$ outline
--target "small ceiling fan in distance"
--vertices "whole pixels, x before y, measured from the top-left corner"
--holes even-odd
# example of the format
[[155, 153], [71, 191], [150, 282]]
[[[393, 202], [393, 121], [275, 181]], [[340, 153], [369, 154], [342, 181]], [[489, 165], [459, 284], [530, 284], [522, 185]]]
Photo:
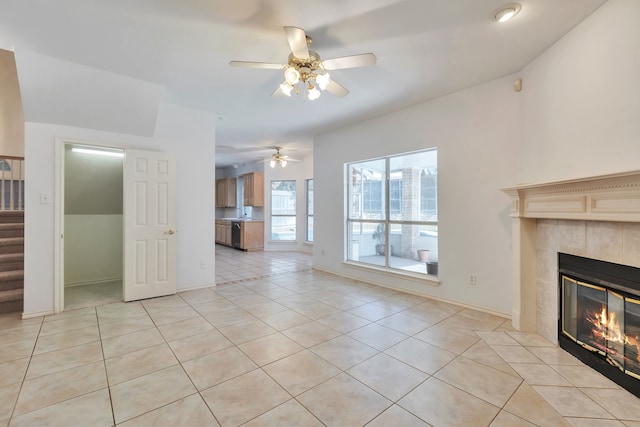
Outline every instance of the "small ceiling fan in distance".
[[290, 158], [289, 156], [281, 154], [280, 151], [283, 148], [276, 146], [272, 148], [277, 151], [269, 158], [264, 158], [258, 162], [264, 162], [269, 161], [270, 167], [273, 168], [279, 166], [283, 168], [286, 167], [287, 163], [292, 161], [293, 162], [299, 162], [300, 160]]
[[291, 26], [285, 26], [284, 31], [291, 50], [286, 64], [242, 61], [230, 61], [230, 65], [234, 67], [271, 69], [282, 70], [284, 74], [284, 80], [271, 96], [285, 95], [289, 97], [294, 90], [296, 94], [302, 94], [306, 99], [314, 100], [321, 96], [321, 91], [325, 90], [337, 97], [344, 97], [350, 92], [331, 78], [327, 71], [376, 65], [376, 56], [372, 53], [367, 53], [322, 60], [318, 53], [309, 49], [312, 39], [302, 29]]

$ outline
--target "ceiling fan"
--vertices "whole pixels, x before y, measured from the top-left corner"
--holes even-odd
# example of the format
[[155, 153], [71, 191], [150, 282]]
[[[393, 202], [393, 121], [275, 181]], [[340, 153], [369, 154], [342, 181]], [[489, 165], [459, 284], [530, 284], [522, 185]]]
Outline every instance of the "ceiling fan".
[[272, 96], [285, 95], [289, 97], [294, 89], [296, 94], [302, 93], [308, 100], [314, 100], [321, 96], [321, 90], [325, 90], [337, 97], [344, 97], [350, 92], [331, 78], [328, 71], [351, 68], [371, 66], [376, 64], [376, 56], [372, 53], [367, 53], [322, 60], [318, 53], [309, 49], [312, 39], [302, 29], [291, 26], [285, 26], [284, 31], [291, 50], [287, 64], [241, 61], [231, 61], [230, 65], [234, 67], [273, 69], [282, 70], [284, 74], [284, 82], [273, 92]]
[[268, 159], [271, 168], [275, 168], [278, 165], [284, 169], [289, 161], [297, 162], [301, 160], [293, 159], [289, 158], [289, 156], [281, 154], [280, 151], [283, 148], [276, 146], [272, 148], [276, 149], [276, 153], [272, 154], [270, 159], [266, 158], [259, 161], [262, 162], [266, 162]]

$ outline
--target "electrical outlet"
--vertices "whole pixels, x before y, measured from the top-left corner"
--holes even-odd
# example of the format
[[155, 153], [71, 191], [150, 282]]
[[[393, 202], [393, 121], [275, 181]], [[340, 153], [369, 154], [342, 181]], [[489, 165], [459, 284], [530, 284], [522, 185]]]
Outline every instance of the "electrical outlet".
[[201, 269], [206, 269], [206, 266], [204, 261], [202, 261], [201, 264]]
[[470, 274], [469, 277], [469, 284], [472, 285], [476, 285], [477, 281], [477, 278], [475, 274]]

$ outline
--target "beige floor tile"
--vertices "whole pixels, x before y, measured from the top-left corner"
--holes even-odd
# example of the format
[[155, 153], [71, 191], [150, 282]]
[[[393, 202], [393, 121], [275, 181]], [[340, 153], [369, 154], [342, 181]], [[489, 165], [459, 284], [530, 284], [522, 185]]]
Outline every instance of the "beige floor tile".
[[122, 302], [103, 305], [96, 307], [99, 323], [106, 323], [112, 321], [119, 321], [128, 318], [146, 315], [147, 313], [141, 303], [136, 301], [137, 302]]
[[495, 324], [494, 329], [502, 324], [506, 320], [505, 317], [502, 317], [469, 308], [465, 308], [457, 313], [458, 315], [472, 319], [490, 323]]
[[150, 347], [105, 360], [105, 361], [110, 386], [135, 378], [178, 364], [178, 361], [169, 347], [165, 342], [157, 346]]
[[277, 332], [277, 331], [262, 321], [256, 319], [233, 325], [219, 328], [219, 331], [228, 339], [232, 342], [237, 345], [262, 337], [272, 334]]
[[572, 384], [565, 378], [546, 364], [527, 364], [513, 363], [509, 365], [529, 384], [534, 385], [568, 386]]
[[401, 313], [414, 317], [432, 325], [443, 321], [453, 315], [451, 312], [439, 309], [421, 304], [422, 305], [415, 306], [405, 310]]
[[426, 301], [417, 306], [424, 307], [430, 309], [436, 309], [451, 314], [455, 314], [460, 312], [465, 308], [446, 302], [427, 298]]
[[19, 394], [22, 384], [21, 382], [17, 382], [12, 384], [6, 384], [0, 387], [0, 420], [8, 420], [11, 416]]
[[229, 301], [225, 298], [221, 296], [217, 296], [217, 299], [210, 301], [199, 303], [192, 303], [192, 307], [197, 311], [203, 316], [207, 316], [231, 309], [238, 309], [239, 307]]
[[513, 338], [523, 346], [532, 347], [554, 347], [557, 345], [549, 341], [538, 334], [537, 333], [512, 331], [506, 333]]
[[0, 363], [11, 361], [31, 356], [36, 342], [36, 338], [32, 338], [32, 339], [5, 344], [0, 346]]
[[164, 339], [157, 329], [153, 328], [154, 329], [147, 329], [127, 334], [104, 339], [102, 341], [103, 352], [105, 358], [110, 358], [123, 355], [132, 352], [164, 343]]
[[120, 427], [171, 427], [180, 426], [191, 427], [189, 426], [215, 427], [220, 426], [199, 394], [194, 394], [144, 414], [118, 425]]
[[476, 331], [476, 334], [485, 342], [490, 345], [521, 345], [508, 334], [502, 331], [498, 332], [492, 331]]
[[222, 298], [221, 296], [214, 292], [213, 288], [209, 287], [205, 288], [188, 291], [180, 292], [177, 294], [185, 301], [190, 304], [199, 304], [205, 302], [217, 300]]
[[315, 320], [339, 313], [342, 311], [337, 308], [321, 302], [315, 301], [310, 304], [300, 306], [296, 307], [290, 307], [295, 311], [311, 319]]
[[293, 396], [298, 395], [338, 374], [341, 371], [323, 359], [307, 350], [305, 350], [263, 367], [264, 371], [276, 381]]
[[395, 404], [386, 410], [367, 425], [367, 427], [387, 427], [391, 426], [412, 427], [429, 427], [429, 425], [412, 414]]
[[591, 368], [585, 365], [550, 365], [551, 368], [565, 378], [572, 384], [577, 387], [609, 388], [618, 389], [619, 386], [603, 375]]
[[29, 365], [27, 372], [26, 379], [30, 379], [87, 364], [94, 362], [103, 360], [103, 356], [101, 344], [99, 341], [89, 343], [33, 356]]
[[107, 387], [107, 380], [103, 362], [99, 361], [45, 375], [24, 382], [16, 406], [14, 415], [19, 415], [73, 398], [91, 392]]
[[168, 296], [153, 298], [141, 301], [141, 302], [147, 312], [150, 313], [164, 312], [174, 310], [179, 310], [183, 308], [188, 308], [190, 307], [180, 296], [176, 295], [170, 295]]
[[293, 398], [247, 423], [242, 427], [280, 427], [284, 426], [291, 427], [321, 427], [324, 425]]
[[38, 324], [32, 324], [28, 325], [19, 326], [14, 328], [0, 330], [0, 342], [5, 343], [12, 343], [21, 341], [30, 340], [37, 338], [40, 331], [41, 326]]
[[552, 365], [575, 365], [582, 366], [582, 362], [559, 347], [529, 347], [528, 350], [545, 363]]
[[354, 308], [365, 304], [362, 300], [346, 295], [340, 295], [329, 298], [325, 298], [321, 300], [324, 303], [341, 310], [349, 310]]
[[256, 305], [261, 304], [272, 302], [269, 298], [263, 296], [256, 293], [253, 293], [245, 295], [233, 296], [228, 297], [229, 301], [230, 301], [236, 305], [246, 309], [247, 307]]
[[454, 314], [438, 324], [438, 326], [444, 327], [448, 329], [467, 334], [474, 337], [477, 337], [476, 331], [492, 331], [496, 329], [501, 322], [497, 320], [491, 321], [478, 320], [458, 314]]
[[27, 319], [22, 319], [22, 315], [18, 312], [19, 313], [14, 313], [0, 314], [0, 330], [9, 329], [25, 326], [32, 325], [41, 325], [44, 319], [45, 318], [41, 316]]
[[127, 334], [156, 327], [150, 317], [146, 314], [143, 315], [127, 318], [120, 320], [111, 321], [104, 323], [101, 321], [99, 325], [101, 338], [104, 339]]
[[522, 419], [510, 413], [502, 410], [488, 427], [536, 427], [536, 425]]
[[543, 362], [535, 356], [535, 355], [525, 348], [520, 346], [513, 346], [493, 345], [489, 347], [491, 347], [502, 359], [508, 363], [529, 363], [538, 364]]
[[111, 387], [111, 393], [114, 416], [117, 424], [186, 397], [196, 392], [195, 388], [181, 366], [175, 366], [157, 372], [133, 379]]
[[332, 426], [363, 426], [391, 406], [391, 402], [346, 374], [342, 373], [302, 394], [297, 398], [305, 407], [325, 424]]
[[49, 322], [56, 321], [64, 319], [73, 318], [78, 318], [81, 316], [91, 315], [95, 315], [96, 311], [96, 307], [88, 307], [84, 308], [80, 308], [76, 309], [66, 310], [64, 312], [45, 316], [44, 319], [44, 323]]
[[432, 325], [416, 317], [410, 316], [408, 314], [398, 313], [382, 319], [376, 322], [378, 324], [395, 330], [407, 335], [414, 335], [431, 326]]
[[245, 310], [252, 314], [258, 318], [261, 319], [266, 316], [276, 313], [282, 312], [290, 309], [274, 301], [268, 300], [265, 302], [245, 307]]
[[499, 407], [504, 405], [521, 384], [522, 380], [513, 376], [483, 365], [463, 357], [459, 357], [435, 374], [435, 377], [472, 395]]
[[288, 337], [281, 333], [275, 333], [270, 335], [253, 340], [239, 345], [239, 348], [255, 362], [259, 366], [263, 366], [303, 350], [303, 347]]
[[295, 295], [295, 292], [288, 289], [284, 288], [278, 286], [278, 287], [267, 289], [261, 289], [256, 291], [264, 296], [274, 299], [284, 298], [288, 296]]
[[221, 328], [249, 321], [256, 320], [255, 316], [240, 307], [233, 308], [209, 314], [203, 317], [217, 328]]
[[437, 379], [432, 377], [419, 386], [398, 402], [398, 405], [434, 426], [488, 426], [501, 409]]
[[456, 354], [450, 352], [414, 338], [408, 338], [408, 339], [386, 350], [385, 353], [407, 364], [428, 374], [432, 374], [436, 372], [456, 357]]
[[436, 325], [429, 328], [415, 335], [414, 337], [421, 340], [457, 354], [461, 354], [477, 342], [479, 341], [479, 338], [465, 334]]
[[202, 396], [222, 426], [237, 426], [269, 411], [290, 399], [290, 395], [272, 379], [261, 370], [255, 370], [214, 387], [208, 389], [202, 392]]
[[62, 349], [88, 343], [95, 341], [99, 341], [100, 337], [97, 324], [86, 328], [68, 331], [64, 331], [59, 333], [38, 337], [34, 351], [34, 354], [39, 354]]
[[625, 421], [623, 424], [627, 427], [640, 427], [640, 422], [629, 421]]
[[288, 309], [281, 312], [276, 313], [264, 316], [261, 317], [261, 320], [277, 330], [281, 331], [287, 329], [307, 323], [313, 320], [291, 309]]
[[60, 332], [76, 330], [97, 325], [97, 318], [94, 309], [93, 313], [83, 315], [74, 317], [65, 317], [58, 320], [45, 321], [42, 325], [40, 336], [44, 336], [46, 335], [60, 333]]
[[235, 347], [231, 347], [208, 355], [188, 361], [183, 364], [184, 369], [195, 385], [200, 391], [210, 387], [253, 370], [258, 366], [239, 350]]
[[397, 331], [375, 323], [372, 323], [363, 327], [350, 332], [348, 335], [353, 338], [378, 350], [383, 351], [392, 346], [406, 339], [408, 336]]
[[510, 365], [506, 362], [488, 345], [483, 341], [479, 341], [462, 354], [466, 358], [473, 360], [477, 362], [517, 377], [519, 377], [516, 371], [513, 370]]
[[369, 359], [348, 370], [347, 373], [384, 396], [388, 399], [395, 402], [421, 383], [429, 377], [423, 372], [409, 366], [402, 362], [383, 353], [381, 353]]
[[369, 324], [371, 322], [356, 315], [345, 312], [341, 312], [333, 315], [318, 319], [318, 323], [320, 323], [331, 328], [343, 333], [347, 333]]
[[341, 334], [336, 330], [323, 325], [317, 322], [310, 322], [281, 331], [283, 333], [303, 346], [308, 348], [329, 340]]
[[216, 329], [206, 332], [169, 342], [169, 345], [179, 360], [183, 362], [207, 355], [232, 346], [234, 345], [219, 332]]
[[622, 389], [585, 388], [581, 390], [589, 396], [612, 415], [621, 420], [640, 421], [640, 399], [629, 392]]
[[89, 393], [49, 406], [30, 412], [12, 419], [11, 424], [12, 427], [31, 427], [36, 426], [59, 427], [80, 426], [105, 427], [113, 425], [113, 418], [109, 393], [108, 389], [105, 388]]
[[622, 422], [615, 420], [596, 419], [580, 418], [567, 418], [567, 420], [571, 426], [576, 427], [619, 427], [632, 426], [632, 424], [623, 424]]
[[571, 387], [543, 386], [531, 386], [548, 401], [562, 416], [571, 417], [577, 417], [600, 418], [610, 419], [614, 417], [598, 404], [589, 397], [579, 389]]
[[368, 320], [374, 322], [397, 313], [397, 310], [384, 307], [371, 302], [371, 303], [364, 304], [349, 310], [349, 313], [353, 314]]
[[348, 369], [369, 358], [378, 353], [378, 350], [347, 336], [340, 336], [310, 348], [310, 350], [335, 366], [342, 370]]
[[169, 308], [161, 311], [150, 312], [149, 314], [156, 326], [160, 326], [170, 324], [176, 322], [195, 318], [200, 317], [200, 314], [188, 305], [184, 307], [173, 308]]
[[214, 330], [214, 328], [207, 320], [199, 316], [192, 318], [164, 325], [157, 327], [167, 341], [172, 341], [201, 333]]
[[19, 359], [3, 363], [0, 364], [0, 387], [9, 384], [17, 383], [21, 383], [24, 379], [26, 371], [30, 358], [26, 356], [26, 358]]
[[564, 420], [557, 410], [529, 385], [523, 382], [504, 407], [505, 410], [515, 415], [536, 425], [541, 426], [568, 427], [571, 425]]

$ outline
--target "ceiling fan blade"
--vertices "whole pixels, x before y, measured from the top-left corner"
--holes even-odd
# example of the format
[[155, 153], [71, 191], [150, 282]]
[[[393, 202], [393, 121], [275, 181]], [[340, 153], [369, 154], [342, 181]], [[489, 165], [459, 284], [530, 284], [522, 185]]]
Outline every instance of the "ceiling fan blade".
[[361, 54], [341, 57], [324, 60], [322, 62], [324, 68], [329, 71], [341, 69], [363, 67], [375, 65], [377, 60], [376, 56], [372, 53]]
[[271, 63], [260, 62], [240, 61], [230, 61], [230, 65], [233, 67], [249, 68], [270, 69], [275, 69], [279, 70], [283, 69], [285, 65], [281, 64]]
[[326, 91], [337, 97], [343, 97], [349, 94], [349, 91], [345, 88], [333, 80], [330, 80], [326, 88]]
[[304, 59], [309, 58], [309, 52], [307, 43], [307, 39], [305, 31], [299, 28], [291, 26], [285, 26], [284, 29], [289, 45], [294, 56], [298, 58]]

